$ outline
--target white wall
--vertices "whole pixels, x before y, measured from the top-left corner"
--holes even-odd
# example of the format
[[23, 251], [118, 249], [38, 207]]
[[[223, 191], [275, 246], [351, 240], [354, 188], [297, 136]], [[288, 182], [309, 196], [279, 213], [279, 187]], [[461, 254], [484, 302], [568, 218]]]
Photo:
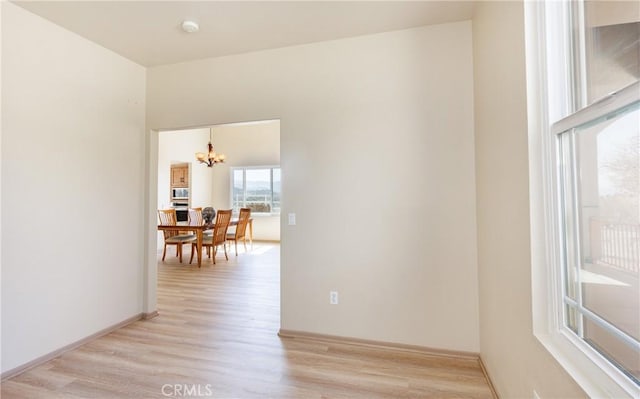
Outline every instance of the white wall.
[[531, 398], [535, 389], [540, 398], [564, 398], [585, 397], [584, 393], [533, 336], [532, 319], [528, 147], [524, 26], [523, 2], [483, 2], [476, 4], [473, 25], [475, 104], [478, 263], [480, 302], [480, 341], [481, 355], [500, 398]]
[[136, 315], [142, 311], [143, 263], [143, 225], [142, 221], [145, 90], [145, 69], [7, 2], [2, 2], [2, 151], [1, 155], [2, 233], [2, 372], [7, 371]]
[[[2, 102], [2, 96], [0, 95], [0, 283], [1, 285], [2, 264], [2, 193], [1, 174], [2, 170], [1, 153], [2, 149], [1, 145], [2, 139], [2, 132], [3, 128], [2, 123], [2, 115], [3, 111]], [[3, 72], [2, 55], [1, 46], [0, 49], [0, 94], [3, 90], [2, 80]], [[3, 30], [2, 24], [3, 18], [3, 8], [0, 4], [0, 34]], [[1, 320], [0, 323], [0, 355], [2, 352], [2, 335]], [[1, 286], [0, 287], [0, 321], [1, 319], [2, 299], [1, 290]], [[2, 367], [0, 363], [0, 372], [1, 374]], [[1, 33], [0, 35], [0, 41], [1, 39]]]
[[586, 8], [586, 23], [588, 27], [592, 27], [619, 24], [636, 22], [640, 21], [640, 3], [635, 1], [599, 0], [588, 0]]
[[[462, 22], [151, 68], [148, 72], [147, 123], [148, 128], [171, 128], [253, 120], [281, 119], [281, 162], [283, 178], [283, 213], [296, 212], [297, 226], [281, 225], [281, 327], [288, 329], [475, 352], [479, 351], [476, 251], [471, 23]], [[339, 290], [341, 303], [337, 307], [328, 304], [329, 290]]]
[[193, 129], [177, 131], [168, 131], [159, 133], [158, 146], [158, 209], [167, 209], [171, 205], [170, 188], [170, 169], [172, 164], [190, 164], [190, 207], [203, 207], [210, 206], [212, 202], [212, 174], [210, 169], [201, 167], [195, 160], [195, 153], [199, 151], [206, 152], [206, 146], [209, 140], [209, 128]]
[[[225, 153], [227, 159], [225, 163], [217, 165], [213, 168], [213, 202], [217, 209], [228, 209], [232, 208], [230, 188], [230, 168], [236, 166], [275, 166], [280, 165], [280, 121], [266, 121], [258, 123], [221, 125], [214, 128], [214, 144], [217, 151]], [[253, 214], [253, 237], [257, 240], [265, 240], [280, 241], [280, 215], [268, 216]]]

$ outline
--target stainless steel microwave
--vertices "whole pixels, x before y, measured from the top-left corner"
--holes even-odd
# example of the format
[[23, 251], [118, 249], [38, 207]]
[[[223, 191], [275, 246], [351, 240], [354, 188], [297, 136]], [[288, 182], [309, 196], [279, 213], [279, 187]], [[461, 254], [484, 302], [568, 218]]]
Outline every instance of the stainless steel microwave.
[[172, 188], [171, 191], [171, 195], [172, 199], [188, 199], [189, 197], [189, 189], [187, 188]]

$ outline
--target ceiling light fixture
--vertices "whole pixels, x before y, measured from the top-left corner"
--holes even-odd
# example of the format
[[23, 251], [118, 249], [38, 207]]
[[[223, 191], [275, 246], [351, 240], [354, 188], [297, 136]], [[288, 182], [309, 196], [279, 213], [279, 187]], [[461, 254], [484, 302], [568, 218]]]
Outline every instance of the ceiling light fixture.
[[187, 33], [194, 33], [198, 31], [199, 31], [199, 24], [194, 21], [187, 20], [183, 21], [181, 26], [183, 31]]
[[207, 167], [211, 167], [218, 163], [223, 163], [226, 158], [224, 154], [216, 154], [216, 153], [212, 144], [212, 134], [213, 128], [210, 128], [210, 139], [208, 145], [208, 151], [206, 154], [198, 151], [195, 155], [196, 159], [201, 163], [207, 165]]

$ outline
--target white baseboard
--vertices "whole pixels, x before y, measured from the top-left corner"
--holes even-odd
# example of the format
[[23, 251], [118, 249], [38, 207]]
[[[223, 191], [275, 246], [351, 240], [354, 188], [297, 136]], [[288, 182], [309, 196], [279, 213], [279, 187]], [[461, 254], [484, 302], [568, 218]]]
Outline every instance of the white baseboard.
[[386, 342], [347, 337], [329, 335], [297, 331], [280, 329], [278, 335], [283, 338], [302, 339], [338, 343], [370, 347], [375, 348], [388, 349], [398, 351], [410, 352], [433, 356], [473, 360], [479, 361], [479, 353], [460, 351], [438, 349], [421, 346]]
[[343, 344], [353, 345], [415, 353], [436, 357], [449, 358], [453, 358], [477, 361], [488, 384], [494, 399], [499, 399], [495, 388], [483, 363], [479, 353], [438, 349], [427, 347], [378, 341], [313, 333], [281, 329], [278, 333], [279, 336], [286, 339], [298, 339]]
[[481, 356], [479, 356], [479, 363], [482, 371], [487, 381], [492, 392], [493, 398], [495, 399], [499, 399], [499, 397], [490, 377], [486, 368], [482, 360]]

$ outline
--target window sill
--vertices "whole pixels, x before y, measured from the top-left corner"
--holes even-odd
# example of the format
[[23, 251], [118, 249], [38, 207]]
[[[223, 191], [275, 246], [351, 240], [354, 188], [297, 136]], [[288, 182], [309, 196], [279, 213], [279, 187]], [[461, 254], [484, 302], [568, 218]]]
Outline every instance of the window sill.
[[640, 397], [640, 387], [637, 386], [616, 368], [611, 365], [597, 353], [577, 338], [565, 333], [559, 332], [555, 334], [545, 333], [538, 333], [534, 334], [539, 341], [585, 392], [591, 398], [635, 398]]
[[[276, 217], [280, 217], [281, 214], [279, 213], [260, 213], [252, 212], [250, 216], [252, 218], [261, 218]], [[232, 216], [237, 217], [237, 213]]]

